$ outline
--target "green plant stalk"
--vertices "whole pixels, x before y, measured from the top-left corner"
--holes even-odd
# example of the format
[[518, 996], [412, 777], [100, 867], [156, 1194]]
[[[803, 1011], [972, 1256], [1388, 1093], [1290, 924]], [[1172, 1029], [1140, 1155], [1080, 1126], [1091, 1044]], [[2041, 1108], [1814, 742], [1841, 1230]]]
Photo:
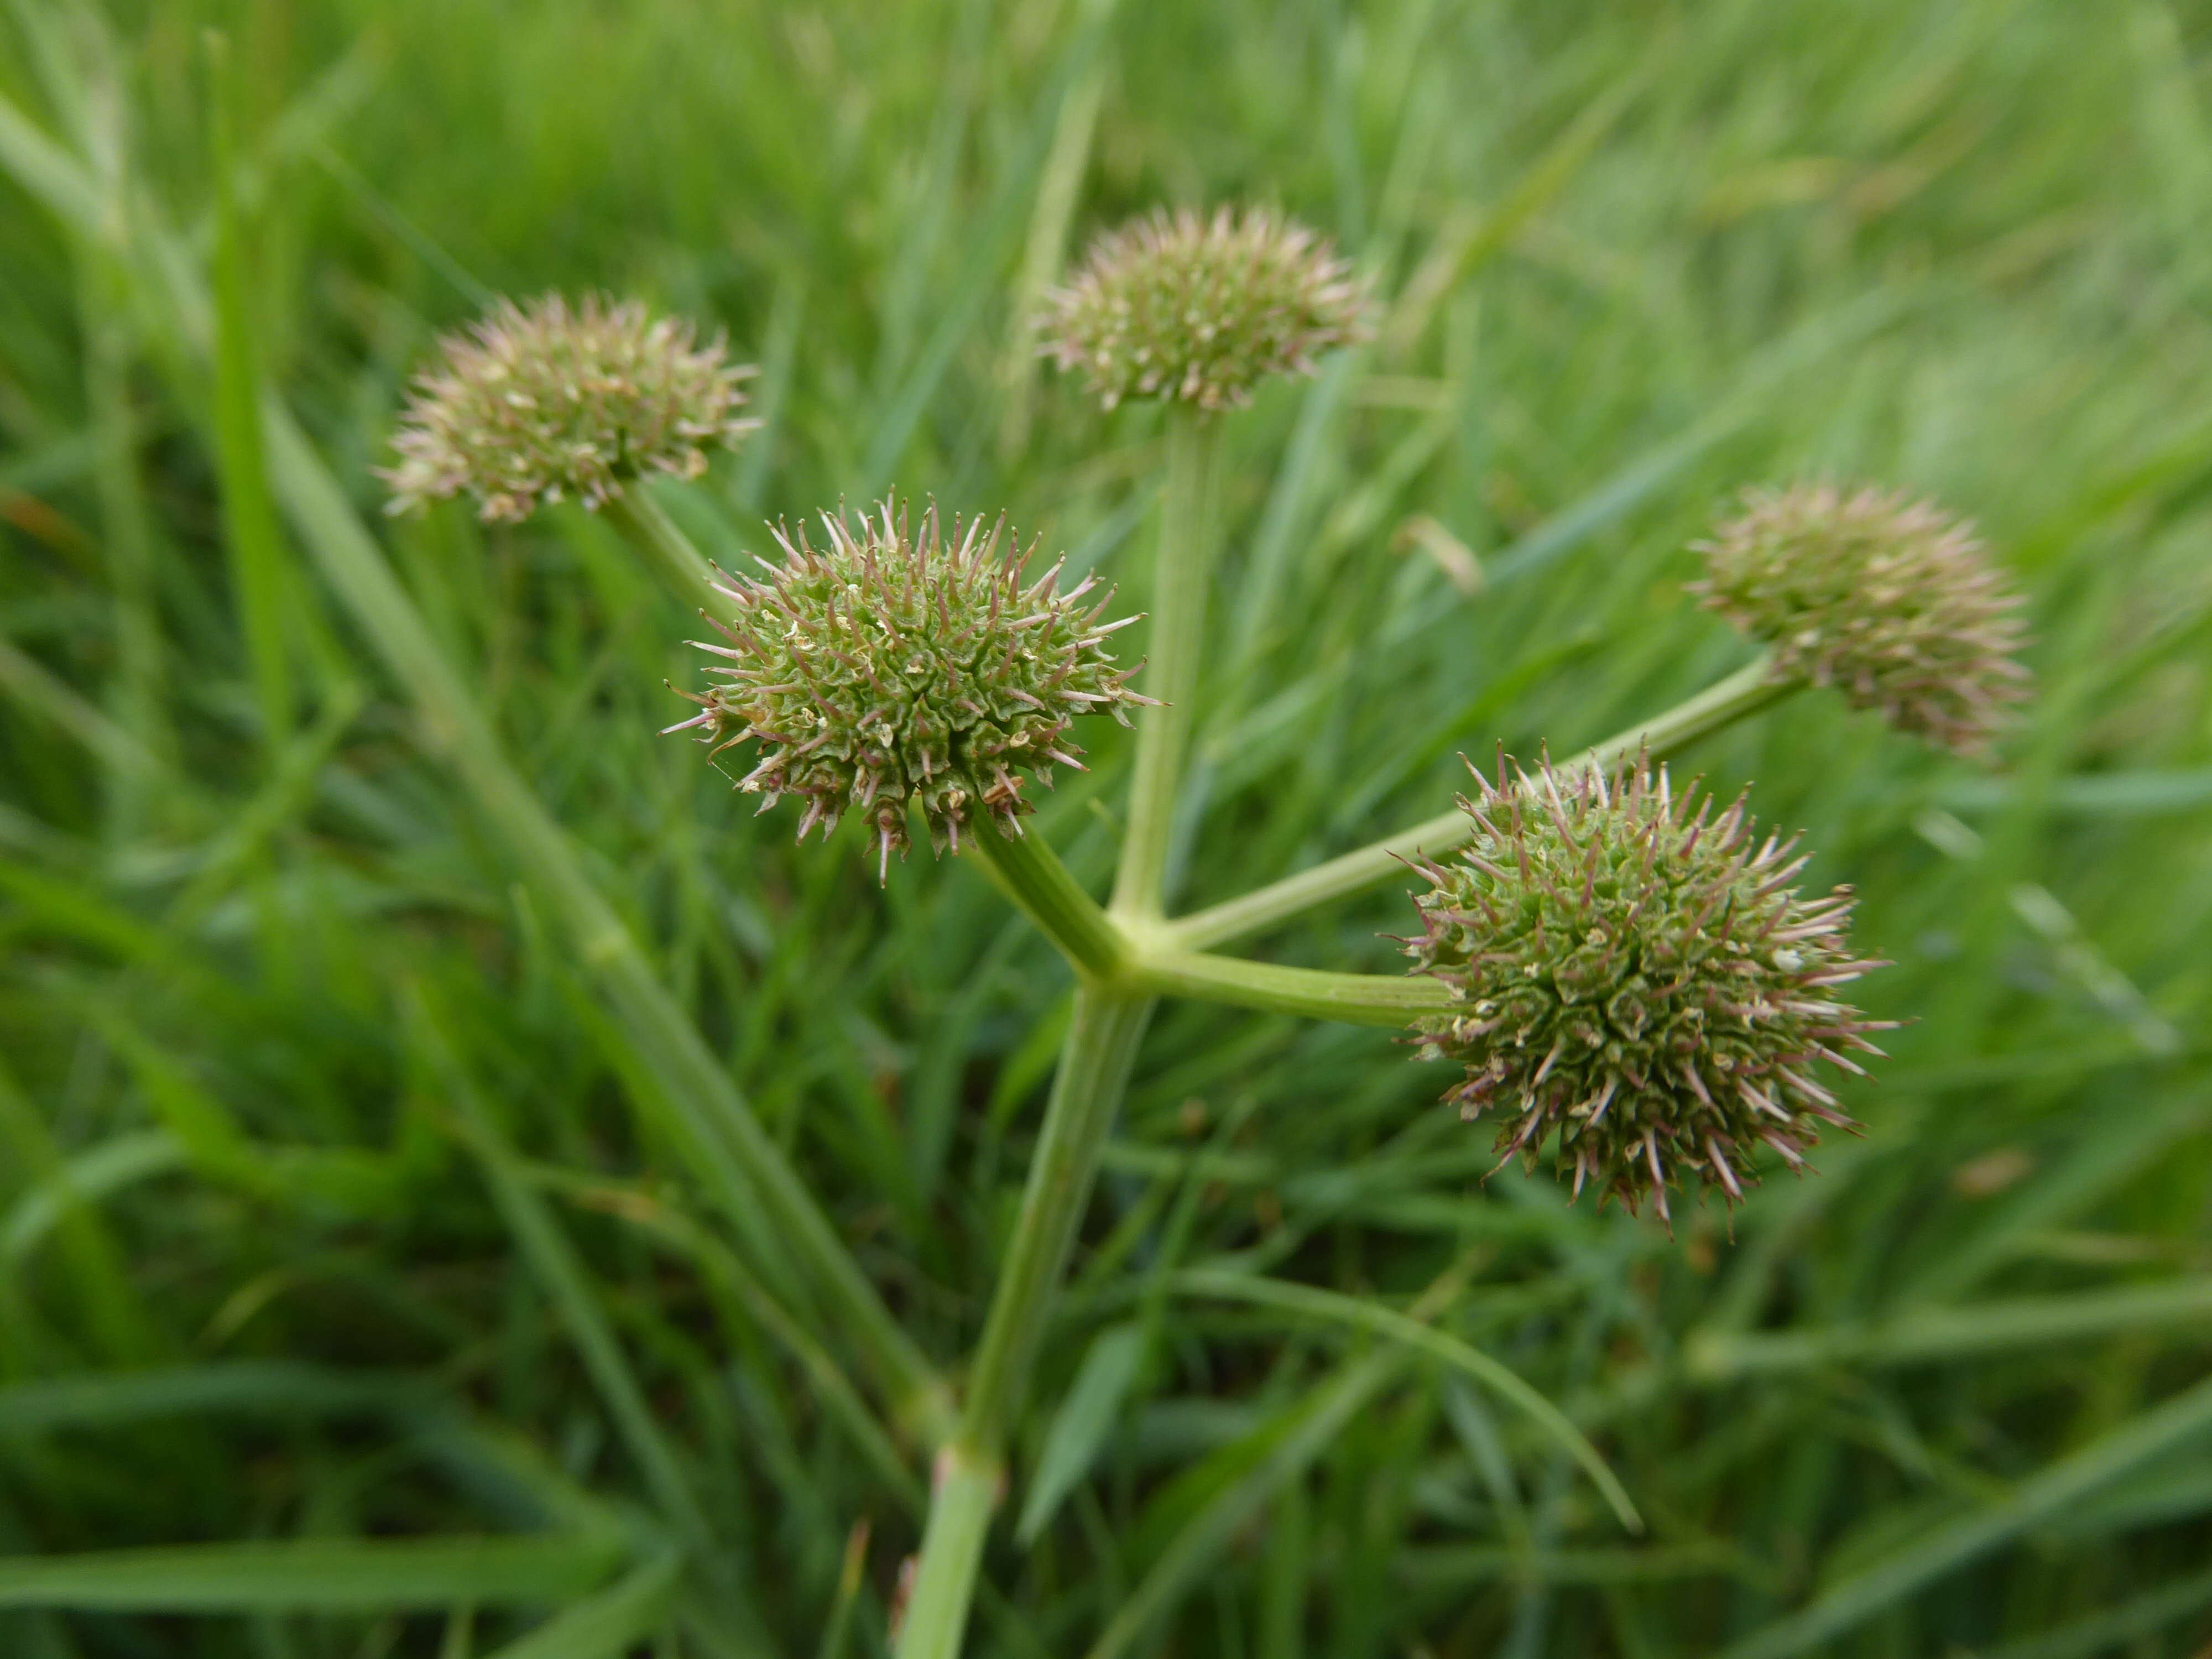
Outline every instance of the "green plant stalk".
[[635, 478], [605, 503], [603, 510], [608, 521], [648, 563], [659, 571], [688, 607], [719, 611], [728, 602], [714, 590], [713, 568], [651, 495], [647, 479]]
[[1016, 1223], [969, 1383], [958, 1436], [941, 1457], [908, 1613], [897, 1642], [897, 1659], [954, 1659], [959, 1651], [991, 1516], [1000, 1500], [1006, 1439], [1098, 1169], [1100, 1158], [1154, 1001], [1148, 993], [1128, 983], [1129, 941], [1161, 917], [1177, 792], [1188, 750], [1203, 644], [1206, 593], [1218, 548], [1219, 422], [1200, 412], [1174, 406], [1167, 410], [1167, 465], [1154, 591], [1148, 693], [1161, 702], [1140, 721], [1128, 817], [1110, 909], [1103, 915], [1038, 836], [977, 836], [988, 867], [1012, 898], [1068, 957], [1079, 975], [1074, 1009]]
[[720, 1064], [657, 977], [618, 915], [590, 880], [569, 842], [506, 757], [494, 733], [307, 440], [273, 399], [264, 404], [264, 432], [276, 494], [301, 526], [301, 537], [417, 705], [433, 746], [443, 753], [566, 926], [582, 970], [595, 980], [660, 1079], [681, 1146], [723, 1212], [766, 1264], [798, 1258], [812, 1287], [866, 1358], [900, 1419], [933, 1442], [943, 1439], [950, 1413], [943, 1386], [921, 1351], [893, 1316], [787, 1160], [735, 1091]]
[[1139, 724], [1127, 822], [1110, 909], [1115, 918], [1143, 923], [1160, 918], [1176, 821], [1176, 800], [1189, 745], [1203, 647], [1206, 601], [1218, 551], [1221, 422], [1206, 412], [1176, 404], [1166, 410], [1166, 471], [1152, 603], [1152, 629], [1145, 691], [1163, 704]]
[[1112, 983], [1125, 973], [1131, 951], [1128, 935], [1076, 881], [1040, 833], [1006, 833], [992, 816], [981, 813], [964, 845], [975, 854], [1002, 892], [1062, 953], [1078, 971], [1101, 983]]
[[1005, 1443], [1082, 1218], [1152, 1006], [1152, 999], [1105, 990], [1086, 981], [1077, 988], [1073, 1013], [1015, 1225], [969, 1378], [958, 1434], [939, 1456], [914, 1589], [897, 1645], [898, 1659], [951, 1659], [958, 1652], [990, 1518], [1003, 1494]]
[[[1328, 902], [1352, 895], [1401, 874], [1410, 858], [1438, 856], [1465, 843], [1474, 827], [1468, 815], [1456, 809], [1289, 878], [1171, 922], [1163, 931], [1164, 940], [1182, 950], [1200, 950], [1249, 937]], [[1555, 770], [1607, 766], [1644, 750], [1659, 760], [1771, 705], [1799, 688], [1799, 682], [1772, 678], [1770, 658], [1764, 653], [1745, 667], [1673, 708], [1626, 729], [1560, 764]]]
[[1329, 972], [1172, 950], [1143, 952], [1132, 963], [1129, 976], [1151, 994], [1188, 997], [1270, 1012], [1364, 1025], [1403, 1028], [1421, 1014], [1449, 1012], [1455, 1000], [1451, 988], [1428, 975], [1379, 975]]
[[939, 1456], [912, 1591], [896, 1636], [898, 1659], [949, 1659], [958, 1653], [975, 1592], [984, 1546], [1004, 1481], [1003, 1466], [998, 1459], [976, 1459], [957, 1441]]
[[1009, 836], [987, 824], [972, 842], [1000, 888], [1064, 954], [1103, 990], [1154, 997], [1174, 995], [1267, 1012], [1358, 1024], [1402, 1028], [1420, 1014], [1445, 1012], [1454, 1005], [1449, 988], [1430, 977], [1336, 973], [1261, 963], [1160, 946], [1158, 933], [1126, 927], [1097, 906], [1039, 835]]

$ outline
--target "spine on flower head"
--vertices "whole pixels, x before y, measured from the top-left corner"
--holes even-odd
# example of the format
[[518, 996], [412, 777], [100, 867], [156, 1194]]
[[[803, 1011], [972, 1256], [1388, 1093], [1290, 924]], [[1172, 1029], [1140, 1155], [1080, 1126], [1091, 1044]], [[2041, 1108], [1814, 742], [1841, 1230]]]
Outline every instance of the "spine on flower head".
[[1734, 1204], [1765, 1152], [1801, 1170], [1822, 1126], [1856, 1127], [1814, 1070], [1824, 1062], [1857, 1074], [1850, 1051], [1875, 1051], [1865, 1034], [1880, 1028], [1839, 999], [1836, 989], [1881, 964], [1853, 955], [1846, 940], [1850, 890], [1802, 898], [1791, 884], [1808, 860], [1791, 842], [1758, 835], [1742, 799], [1716, 812], [1711, 798], [1676, 793], [1644, 757], [1613, 769], [1508, 774], [1502, 757], [1495, 782], [1475, 772], [1475, 793], [1461, 800], [1475, 833], [1449, 860], [1416, 866], [1432, 886], [1418, 899], [1424, 931], [1407, 945], [1416, 968], [1452, 988], [1459, 1006], [1416, 1026], [1422, 1054], [1460, 1062], [1465, 1076], [1446, 1096], [1468, 1121], [1494, 1115], [1501, 1158], [1534, 1163], [1548, 1140], [1558, 1172], [1635, 1209], [1644, 1196], [1666, 1217], [1668, 1190], [1690, 1170]]
[[1807, 484], [1778, 491], [1751, 489], [1697, 548], [1705, 557], [1706, 574], [1690, 587], [1706, 606], [1770, 646], [1776, 675], [1834, 689], [1856, 707], [1879, 710], [1896, 727], [1962, 754], [1984, 755], [2028, 693], [2030, 674], [2016, 659], [2026, 634], [2017, 613], [2024, 602], [1991, 563], [1971, 523], [1929, 504], [1866, 486], [1847, 495], [1828, 484]]
[[1258, 382], [1277, 374], [1308, 374], [1322, 352], [1367, 337], [1368, 295], [1349, 267], [1316, 233], [1261, 207], [1236, 212], [1224, 206], [1207, 220], [1188, 210], [1155, 212], [1099, 237], [1065, 286], [1047, 296], [1041, 351], [1064, 371], [1079, 372], [1108, 410], [1132, 398], [1153, 398], [1212, 410], [1247, 403]]
[[544, 506], [571, 497], [594, 509], [622, 493], [627, 482], [656, 472], [690, 478], [706, 470], [710, 449], [732, 447], [756, 423], [740, 417], [749, 368], [731, 364], [720, 339], [700, 344], [690, 323], [654, 314], [640, 303], [587, 295], [578, 305], [551, 294], [521, 306], [503, 298], [467, 331], [442, 337], [434, 364], [421, 372], [392, 442], [398, 464], [380, 474], [392, 489], [391, 511], [418, 510], [431, 501], [467, 493], [485, 520], [520, 522]]
[[1010, 834], [1033, 808], [1022, 789], [1030, 776], [1049, 787], [1055, 764], [1083, 769], [1071, 727], [1081, 717], [1106, 714], [1126, 724], [1125, 707], [1142, 702], [1107, 646], [1111, 635], [1137, 618], [1103, 622], [1109, 599], [1090, 576], [1063, 591], [1061, 562], [1030, 580], [1030, 550], [1011, 552], [1003, 519], [988, 527], [981, 517], [943, 526], [933, 504], [910, 531], [906, 513], [886, 500], [872, 515], [823, 514], [823, 544], [779, 527], [780, 563], [763, 565], [764, 577], [722, 577], [718, 588], [731, 606], [727, 619], [708, 617], [726, 643], [703, 643], [716, 685], [688, 696], [702, 711], [668, 731], [696, 730], [715, 752], [750, 740], [763, 752], [738, 787], [763, 796], [763, 811], [787, 793], [805, 799], [799, 836], [819, 824], [825, 836], [848, 811], [864, 814], [873, 830], [881, 877], [891, 851], [908, 848], [909, 813], [919, 811], [934, 848], [957, 852], [963, 828], [986, 815]]

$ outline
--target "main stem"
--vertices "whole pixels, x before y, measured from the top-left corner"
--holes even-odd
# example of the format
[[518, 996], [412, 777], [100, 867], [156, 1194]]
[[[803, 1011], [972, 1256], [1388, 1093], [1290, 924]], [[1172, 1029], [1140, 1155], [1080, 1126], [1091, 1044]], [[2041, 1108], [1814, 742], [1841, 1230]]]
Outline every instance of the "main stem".
[[1172, 405], [1167, 412], [1167, 470], [1152, 604], [1152, 635], [1146, 690], [1164, 706], [1146, 711], [1139, 725], [1131, 801], [1109, 922], [1101, 927], [1085, 914], [1090, 903], [1044, 850], [985, 829], [977, 837], [1000, 881], [1068, 953], [1079, 971], [1075, 1006], [1017, 1220], [975, 1359], [957, 1434], [938, 1458], [931, 1508], [896, 1650], [898, 1659], [957, 1659], [992, 1517], [1004, 1492], [1006, 1444], [1079, 1227], [1154, 1000], [1122, 975], [1126, 923], [1139, 932], [1161, 918], [1179, 783], [1189, 744], [1203, 642], [1205, 597], [1218, 550], [1218, 422], [1201, 412]]

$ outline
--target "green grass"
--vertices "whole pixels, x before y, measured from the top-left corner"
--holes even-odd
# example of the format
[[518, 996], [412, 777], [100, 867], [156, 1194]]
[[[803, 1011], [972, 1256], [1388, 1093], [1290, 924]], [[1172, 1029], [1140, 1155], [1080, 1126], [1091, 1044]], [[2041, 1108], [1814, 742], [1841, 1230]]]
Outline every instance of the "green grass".
[[[1443, 810], [1462, 751], [1570, 752], [1720, 678], [1748, 652], [1680, 595], [1691, 540], [1737, 484], [1820, 473], [1907, 484], [1974, 514], [2033, 597], [2039, 702], [1992, 778], [1805, 697], [1707, 742], [1686, 763], [1819, 848], [1814, 878], [1857, 885], [1872, 1012], [1911, 1019], [1820, 1170], [1664, 1232], [1502, 1173], [1388, 1033], [1168, 1004], [1147, 1039], [1021, 1431], [972, 1642], [987, 1653], [1311, 1656], [2192, 1654], [2212, 1632], [2212, 14], [2165, 5], [1723, 0], [1698, 6], [951, 0], [937, 6], [212, 0], [83, 9], [17, 0], [0, 29], [0, 1654], [184, 1656], [877, 1654], [927, 1471], [911, 1422], [884, 1422], [882, 1346], [823, 1309], [741, 1189], [700, 1178], [739, 1099], [806, 1180], [925, 1355], [949, 1367], [974, 1346], [1066, 1011], [1067, 974], [968, 862], [897, 866], [884, 890], [854, 832], [799, 851], [660, 727], [696, 673], [684, 611], [605, 525], [573, 511], [489, 534], [458, 510], [385, 523], [373, 474], [410, 366], [489, 293], [600, 285], [695, 313], [761, 363], [751, 444], [663, 504], [717, 558], [763, 550], [761, 522], [897, 488], [1013, 518], [1144, 605], [1161, 427], [1030, 374], [1016, 306], [1088, 232], [1158, 201], [1273, 198], [1338, 237], [1392, 302], [1379, 343], [1264, 396], [1230, 434], [1227, 556], [1174, 908], [1209, 905]], [[1411, 907], [1387, 890], [1260, 941], [1275, 961], [1388, 972]], [[1106, 740], [1040, 820], [1094, 890], [1109, 865], [1129, 751]], [[1648, 1525], [1632, 1536], [1546, 1426], [1482, 1386], [1468, 1358], [1510, 1365], [1598, 1443]], [[385, 555], [486, 733], [395, 658], [362, 550]], [[644, 949], [627, 991], [569, 943], [592, 904]], [[231, 207], [212, 167], [206, 24], [225, 30]], [[1487, 583], [1468, 596], [1409, 527], [1428, 518], [1475, 555]], [[640, 1042], [660, 985], [706, 1047]], [[258, 375], [313, 446], [258, 445]], [[562, 851], [517, 852], [528, 814], [566, 827]]]

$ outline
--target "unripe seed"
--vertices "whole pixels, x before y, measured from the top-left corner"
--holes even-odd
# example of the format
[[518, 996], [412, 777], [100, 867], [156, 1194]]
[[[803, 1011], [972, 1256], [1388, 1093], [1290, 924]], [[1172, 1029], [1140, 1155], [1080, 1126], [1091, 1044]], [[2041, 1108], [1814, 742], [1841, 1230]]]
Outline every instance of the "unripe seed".
[[2026, 637], [2016, 612], [2024, 602], [1989, 561], [1972, 525], [1933, 506], [1867, 487], [1846, 496], [1831, 485], [1746, 491], [1738, 512], [1717, 525], [1710, 539], [1696, 544], [1705, 558], [1707, 575], [1689, 587], [1706, 606], [1771, 647], [1777, 677], [1834, 688], [1855, 707], [1880, 710], [1893, 726], [1964, 755], [1984, 754], [2028, 692], [2029, 672], [2014, 659]]
[[429, 501], [468, 493], [485, 520], [520, 522], [543, 506], [573, 496], [593, 510], [621, 493], [627, 481], [653, 472], [692, 478], [705, 471], [709, 447], [732, 447], [756, 422], [738, 417], [750, 368], [730, 364], [720, 339], [700, 347], [688, 322], [654, 316], [642, 305], [587, 295], [574, 307], [556, 294], [520, 306], [505, 298], [467, 331], [442, 337], [437, 363], [422, 371], [392, 442], [399, 463], [380, 474], [392, 489], [391, 512], [422, 509]]
[[1206, 221], [1190, 210], [1158, 210], [1099, 237], [1067, 284], [1047, 296], [1042, 351], [1064, 370], [1079, 369], [1107, 409], [1139, 396], [1182, 401], [1209, 410], [1247, 403], [1256, 383], [1274, 374], [1310, 374], [1316, 356], [1367, 335], [1367, 291], [1317, 234], [1260, 207], [1236, 213], [1224, 206]]
[[1418, 899], [1425, 931], [1407, 945], [1417, 968], [1455, 988], [1463, 1006], [1416, 1026], [1420, 1055], [1461, 1061], [1466, 1077], [1445, 1096], [1468, 1121], [1498, 1115], [1498, 1152], [1533, 1167], [1548, 1139], [1558, 1173], [1635, 1210], [1647, 1194], [1666, 1217], [1668, 1188], [1695, 1170], [1732, 1205], [1757, 1177], [1754, 1160], [1764, 1147], [1800, 1169], [1822, 1125], [1856, 1127], [1810, 1072], [1820, 1060], [1856, 1073], [1850, 1051], [1877, 1052], [1864, 1034], [1877, 1028], [1828, 993], [1881, 963], [1853, 957], [1845, 939], [1849, 890], [1808, 901], [1787, 884], [1806, 861], [1791, 842], [1758, 838], [1741, 799], [1716, 814], [1711, 798], [1675, 797], [1665, 773], [1640, 758], [1612, 769], [1507, 775], [1502, 757], [1495, 783], [1475, 772], [1475, 795], [1460, 802], [1476, 825], [1474, 838], [1446, 863], [1417, 866], [1433, 887]]
[[702, 712], [668, 731], [696, 730], [714, 751], [754, 739], [766, 752], [738, 787], [763, 795], [763, 811], [786, 793], [807, 799], [799, 836], [820, 823], [825, 836], [848, 810], [867, 815], [884, 875], [890, 851], [908, 848], [909, 810], [920, 811], [934, 848], [958, 851], [963, 829], [983, 811], [1010, 834], [1033, 808], [1021, 787], [1030, 775], [1050, 787], [1054, 763], [1082, 769], [1069, 728], [1076, 717], [1109, 713], [1126, 726], [1125, 706], [1151, 702], [1127, 689], [1134, 668], [1117, 668], [1098, 622], [1110, 598], [1089, 577], [1062, 592], [1060, 563], [1024, 584], [1030, 550], [1008, 552], [1003, 519], [986, 531], [982, 519], [955, 520], [945, 534], [933, 504], [910, 535], [904, 513], [890, 501], [856, 524], [824, 514], [825, 547], [777, 528], [783, 558], [762, 578], [718, 576], [717, 588], [732, 607], [729, 622], [708, 617], [730, 643], [701, 647], [717, 659], [707, 672], [723, 682], [690, 697]]

